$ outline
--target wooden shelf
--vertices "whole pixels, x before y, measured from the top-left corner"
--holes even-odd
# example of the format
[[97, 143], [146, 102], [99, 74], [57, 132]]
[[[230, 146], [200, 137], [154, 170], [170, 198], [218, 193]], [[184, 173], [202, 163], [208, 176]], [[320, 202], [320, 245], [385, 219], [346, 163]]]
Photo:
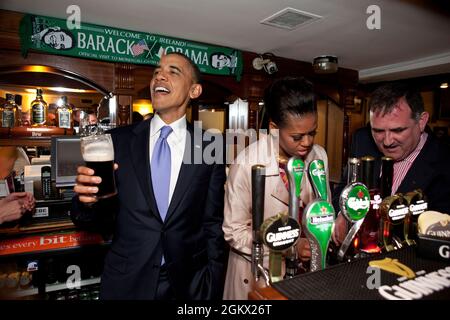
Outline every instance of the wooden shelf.
[[44, 127], [24, 127], [4, 128], [0, 128], [0, 145], [16, 146], [43, 147], [49, 147], [51, 144], [51, 136], [74, 135], [75, 130], [71, 129], [66, 129], [54, 127]]

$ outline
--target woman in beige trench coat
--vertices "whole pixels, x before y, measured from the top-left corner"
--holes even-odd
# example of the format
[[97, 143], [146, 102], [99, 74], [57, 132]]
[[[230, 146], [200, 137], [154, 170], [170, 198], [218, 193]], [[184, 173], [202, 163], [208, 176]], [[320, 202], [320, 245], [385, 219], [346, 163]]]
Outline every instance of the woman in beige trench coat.
[[[280, 175], [279, 162], [286, 162], [290, 157], [295, 155], [301, 157], [307, 167], [313, 159], [323, 159], [328, 177], [328, 160], [326, 152], [321, 146], [314, 144], [314, 137], [317, 127], [317, 112], [312, 84], [302, 78], [284, 78], [276, 81], [266, 90], [265, 101], [265, 106], [269, 116], [270, 135], [261, 135], [259, 140], [242, 151], [231, 165], [225, 189], [225, 207], [223, 228], [226, 240], [231, 248], [229, 256], [224, 293], [224, 299], [242, 300], [248, 298], [248, 293], [254, 289], [254, 282], [251, 270], [252, 230], [251, 175], [251, 167], [256, 164], [263, 164], [266, 168], [265, 177], [264, 220], [281, 212], [287, 212], [289, 195], [287, 187]], [[302, 179], [301, 190], [301, 206], [306, 206], [314, 197], [314, 192], [306, 176]], [[308, 260], [310, 256], [309, 244], [305, 238], [301, 238], [297, 243], [297, 249], [302, 260]], [[343, 226], [335, 228], [345, 233], [345, 222], [340, 220], [336, 223]], [[268, 266], [268, 250], [265, 246], [264, 266]], [[328, 192], [330, 197], [330, 188]]]

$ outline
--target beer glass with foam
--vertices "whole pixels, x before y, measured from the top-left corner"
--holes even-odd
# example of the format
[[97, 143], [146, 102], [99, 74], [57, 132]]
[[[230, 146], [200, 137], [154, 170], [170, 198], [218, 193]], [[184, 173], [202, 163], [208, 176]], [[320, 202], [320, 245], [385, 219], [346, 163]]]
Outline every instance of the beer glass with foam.
[[114, 169], [114, 151], [111, 134], [95, 134], [81, 137], [81, 152], [87, 167], [88, 167], [94, 170], [94, 175], [101, 177], [102, 181], [98, 186], [98, 193], [95, 195], [100, 199], [107, 198], [117, 194], [117, 190], [115, 182]]

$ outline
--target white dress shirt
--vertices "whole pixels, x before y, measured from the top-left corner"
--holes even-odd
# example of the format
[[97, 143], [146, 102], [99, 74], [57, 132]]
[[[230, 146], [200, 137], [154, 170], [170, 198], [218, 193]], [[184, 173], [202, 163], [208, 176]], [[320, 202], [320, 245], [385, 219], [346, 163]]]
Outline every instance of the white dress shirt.
[[[186, 116], [183, 117], [174, 122], [169, 125], [173, 131], [168, 135], [167, 139], [171, 152], [171, 169], [170, 178], [169, 201], [169, 207], [173, 195], [179, 174], [185, 150], [186, 134]], [[149, 153], [150, 161], [151, 163], [153, 149], [160, 135], [160, 129], [167, 124], [160, 118], [158, 114], [155, 114], [151, 121], [150, 130], [150, 136]]]

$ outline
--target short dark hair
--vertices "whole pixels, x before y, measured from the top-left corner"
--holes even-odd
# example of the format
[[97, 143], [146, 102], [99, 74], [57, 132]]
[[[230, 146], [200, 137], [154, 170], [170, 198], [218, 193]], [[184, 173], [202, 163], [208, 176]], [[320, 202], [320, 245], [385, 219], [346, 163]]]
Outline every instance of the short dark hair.
[[414, 120], [419, 120], [420, 116], [425, 110], [422, 97], [417, 90], [408, 84], [397, 82], [391, 82], [383, 85], [378, 88], [372, 93], [369, 106], [371, 112], [380, 112], [384, 115], [391, 113], [398, 103], [401, 98], [404, 98], [412, 111], [411, 116]]
[[192, 69], [192, 76], [194, 83], [198, 84], [201, 83], [201, 73], [198, 67], [189, 57], [182, 53], [178, 52], [171, 52], [166, 54], [167, 55], [177, 55], [182, 57], [188, 62]]
[[284, 126], [289, 115], [301, 116], [306, 114], [317, 113], [316, 98], [314, 91], [313, 84], [309, 81], [302, 77], [284, 77], [275, 80], [266, 90], [264, 96], [264, 105], [271, 121], [275, 123], [279, 127]]

